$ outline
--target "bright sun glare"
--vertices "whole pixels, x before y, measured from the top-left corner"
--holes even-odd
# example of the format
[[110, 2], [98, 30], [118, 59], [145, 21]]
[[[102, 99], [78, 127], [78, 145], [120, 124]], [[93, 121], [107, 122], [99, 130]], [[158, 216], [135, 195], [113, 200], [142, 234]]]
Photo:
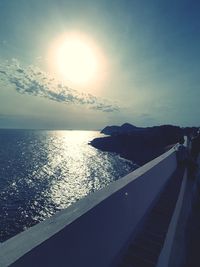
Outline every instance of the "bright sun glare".
[[68, 34], [61, 38], [56, 41], [53, 46], [52, 52], [53, 56], [53, 60], [51, 60], [54, 65], [54, 70], [62, 79], [71, 81], [71, 82], [79, 84], [84, 84], [91, 81], [95, 79], [95, 77], [99, 63], [98, 60], [98, 54], [96, 50], [94, 45], [81, 35], [75, 34]]

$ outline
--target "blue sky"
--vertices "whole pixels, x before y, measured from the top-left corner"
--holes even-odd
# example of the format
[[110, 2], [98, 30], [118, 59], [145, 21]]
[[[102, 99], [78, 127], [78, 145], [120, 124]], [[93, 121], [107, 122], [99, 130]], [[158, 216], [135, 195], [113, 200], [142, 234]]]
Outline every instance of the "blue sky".
[[[139, 126], [144, 126], [164, 124], [176, 124], [182, 126], [199, 126], [200, 111], [199, 106], [200, 92], [199, 88], [200, 32], [200, 5], [198, 1], [180, 0], [153, 0], [111, 1], [87, 0], [83, 1], [51, 0], [40, 1], [36, 0], [0, 0], [0, 128], [41, 128], [64, 129], [99, 129], [108, 124], [120, 124], [127, 121]], [[53, 80], [54, 74], [49, 71], [48, 55], [47, 51], [53, 42], [63, 34], [72, 31], [76, 31], [88, 36], [95, 44], [104, 56], [106, 66], [98, 71], [98, 82], [85, 85], [67, 84], [63, 85], [59, 79]]]

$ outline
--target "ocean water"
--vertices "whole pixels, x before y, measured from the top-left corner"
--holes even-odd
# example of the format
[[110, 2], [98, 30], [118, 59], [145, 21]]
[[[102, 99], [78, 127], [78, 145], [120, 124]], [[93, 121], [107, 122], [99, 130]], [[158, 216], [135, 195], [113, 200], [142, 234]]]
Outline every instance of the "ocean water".
[[4, 241], [20, 232], [49, 217], [89, 194], [104, 187], [113, 181], [125, 175], [135, 169], [137, 166], [113, 153], [102, 152], [87, 144], [94, 138], [100, 136], [99, 132], [91, 131], [47, 131], [25, 130], [0, 130], [0, 242]]

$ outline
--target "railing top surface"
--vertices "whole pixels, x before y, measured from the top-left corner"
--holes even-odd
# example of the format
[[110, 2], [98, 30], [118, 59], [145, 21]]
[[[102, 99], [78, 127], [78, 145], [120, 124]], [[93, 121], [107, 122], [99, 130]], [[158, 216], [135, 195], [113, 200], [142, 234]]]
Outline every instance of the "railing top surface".
[[11, 264], [16, 260], [16, 249], [18, 254], [17, 258], [18, 258], [46, 240], [55, 234], [87, 212], [104, 200], [133, 181], [147, 173], [164, 161], [168, 157], [174, 153], [175, 153], [175, 146], [168, 151], [127, 175], [120, 179], [112, 183], [106, 187], [80, 200], [76, 203], [52, 216], [44, 221], [13, 237], [6, 241], [1, 244], [0, 257], [0, 266], [1, 264], [1, 259], [5, 259], [5, 257], [9, 255]]
[[[95, 192], [85, 197], [77, 202], [73, 204], [69, 207], [58, 212], [56, 214], [42, 222], [26, 230], [26, 232], [30, 231], [33, 228], [39, 227], [39, 225], [46, 224], [48, 221], [51, 225], [51, 221], [54, 220], [54, 221], [58, 218], [66, 217], [65, 218], [65, 225], [72, 222], [75, 218], [80, 216], [90, 209], [97, 205], [97, 204], [128, 184], [146, 173], [161, 162], [166, 158], [172, 154], [175, 153], [175, 146], [163, 154], [142, 166], [132, 172], [121, 178], [113, 182], [107, 186], [98, 191]], [[11, 240], [12, 240], [17, 236], [23, 235], [24, 232], [23, 232], [19, 234], [0, 244], [8, 243], [10, 239]]]

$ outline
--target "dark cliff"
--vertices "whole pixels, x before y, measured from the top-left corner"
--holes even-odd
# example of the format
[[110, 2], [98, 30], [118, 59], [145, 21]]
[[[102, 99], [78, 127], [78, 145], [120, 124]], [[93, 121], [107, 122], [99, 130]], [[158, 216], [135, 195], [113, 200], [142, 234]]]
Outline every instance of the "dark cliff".
[[119, 154], [123, 157], [127, 159], [131, 160], [140, 165], [142, 165], [165, 152], [167, 147], [178, 142], [181, 136], [183, 136], [183, 129], [177, 126], [167, 125], [158, 126], [152, 127], [140, 128], [127, 123], [120, 126], [108, 126], [104, 128], [101, 132], [110, 136], [99, 138], [94, 139], [90, 144], [96, 148], [104, 151], [115, 152]]

